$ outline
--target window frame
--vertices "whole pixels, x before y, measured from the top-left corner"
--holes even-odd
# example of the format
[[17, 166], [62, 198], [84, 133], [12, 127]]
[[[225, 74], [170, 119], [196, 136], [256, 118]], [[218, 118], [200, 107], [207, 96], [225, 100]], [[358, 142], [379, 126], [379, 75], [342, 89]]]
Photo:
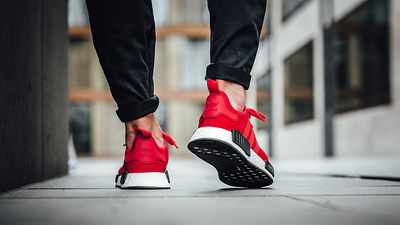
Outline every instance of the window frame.
[[315, 118], [315, 100], [314, 91], [315, 81], [314, 60], [314, 39], [310, 39], [312, 40], [309, 40], [299, 47], [284, 59], [283, 64], [283, 73], [284, 79], [286, 79], [285, 63], [292, 57], [297, 53], [298, 53], [309, 46], [311, 47], [311, 51], [310, 49], [311, 55], [310, 65], [311, 71], [311, 82], [312, 80], [311, 87], [312, 111], [311, 109], [312, 115], [307, 117], [306, 117], [296, 120], [287, 120], [286, 115], [286, 104], [287, 98], [286, 85], [284, 80], [284, 124], [286, 125], [295, 124], [300, 122], [304, 122], [312, 120]]
[[[390, 37], [391, 33], [390, 28], [390, 0], [379, 0], [382, 1], [386, 1], [387, 6], [386, 11], [387, 9], [387, 38], [388, 36], [387, 43], [387, 59], [388, 57], [387, 66], [387, 76], [388, 82], [387, 80], [388, 85], [387, 90], [388, 96], [387, 100], [376, 103], [372, 103], [368, 102], [360, 106], [351, 107], [344, 109], [338, 109], [337, 106], [338, 97], [337, 96], [338, 89], [337, 80], [337, 70], [338, 64], [332, 62], [335, 69], [334, 79], [335, 85], [334, 95], [335, 101], [334, 110], [335, 114], [340, 114], [355, 111], [362, 109], [365, 109], [373, 107], [386, 105], [390, 105], [392, 101], [391, 84], [390, 86], [391, 80], [391, 63], [390, 58], [391, 60], [390, 51]], [[336, 29], [337, 31], [337, 26], [341, 24], [341, 23], [345, 24], [347, 20], [364, 9], [378, 0], [369, 0], [361, 4], [356, 8], [346, 15], [333, 23], [333, 35], [335, 40], [337, 38]], [[338, 50], [335, 45], [334, 50], [334, 56], [338, 58]]]
[[282, 21], [285, 22], [288, 18], [292, 17], [292, 15], [296, 14], [299, 10], [300, 9], [308, 3], [312, 1], [308, 0], [305, 0], [294, 8], [292, 11], [285, 15], [284, 12], [284, 7], [285, 1], [286, 1], [288, 0], [283, 0], [282, 2], [281, 0], [281, 5]]

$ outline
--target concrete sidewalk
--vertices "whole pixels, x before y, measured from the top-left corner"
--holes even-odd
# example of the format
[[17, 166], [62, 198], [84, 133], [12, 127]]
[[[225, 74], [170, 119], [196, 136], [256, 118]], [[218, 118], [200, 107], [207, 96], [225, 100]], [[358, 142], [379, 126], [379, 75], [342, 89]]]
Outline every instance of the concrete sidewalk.
[[[214, 169], [193, 156], [171, 157], [168, 168], [170, 173], [172, 190], [121, 190], [114, 187], [114, 177], [122, 162], [122, 158], [81, 158], [78, 168], [70, 172], [68, 176], [30, 185], [0, 194], [0, 224], [149, 224], [308, 224], [400, 224], [400, 183], [383, 179], [400, 177], [400, 157], [325, 159], [272, 160], [276, 173], [276, 179], [273, 185], [267, 188], [255, 189], [232, 188], [220, 182]], [[375, 179], [360, 179], [358, 175], [370, 176]]]

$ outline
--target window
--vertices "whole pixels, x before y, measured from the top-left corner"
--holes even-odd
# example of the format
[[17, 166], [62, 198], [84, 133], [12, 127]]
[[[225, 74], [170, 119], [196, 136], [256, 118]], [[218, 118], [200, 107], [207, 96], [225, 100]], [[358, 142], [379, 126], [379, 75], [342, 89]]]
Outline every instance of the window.
[[282, 5], [282, 17], [284, 21], [286, 19], [290, 16], [306, 2], [309, 0], [283, 0]]
[[301, 121], [311, 119], [314, 117], [313, 106], [314, 108], [313, 95], [313, 46], [312, 42], [310, 42], [285, 60], [284, 64], [285, 86], [285, 123], [287, 124]]
[[74, 145], [75, 149], [78, 154], [89, 154], [91, 151], [91, 140], [90, 117], [90, 113], [91, 109], [90, 104], [86, 103], [70, 103], [69, 112], [70, 117], [69, 120], [70, 135], [72, 135]]
[[334, 61], [336, 76], [335, 75], [336, 83], [336, 112], [343, 112], [376, 105], [389, 103], [390, 99], [389, 80], [389, 41], [388, 12], [388, 0], [375, 0], [368, 2], [339, 22], [335, 26], [335, 41], [334, 43], [336, 56]]
[[257, 79], [257, 110], [263, 114], [267, 116], [267, 120], [264, 122], [257, 120], [257, 126], [258, 130], [267, 129], [271, 126], [271, 71], [268, 71], [266, 74]]
[[265, 36], [261, 35], [262, 38], [268, 37], [271, 33], [271, 28], [272, 8], [272, 1], [267, 1], [267, 5], [266, 12], [264, 16], [263, 27], [265, 34]]

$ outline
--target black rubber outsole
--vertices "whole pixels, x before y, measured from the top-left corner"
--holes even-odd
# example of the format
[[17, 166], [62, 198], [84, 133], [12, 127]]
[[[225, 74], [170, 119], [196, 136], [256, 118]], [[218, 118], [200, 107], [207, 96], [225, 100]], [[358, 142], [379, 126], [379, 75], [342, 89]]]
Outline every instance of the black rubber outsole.
[[249, 161], [231, 145], [221, 140], [205, 139], [198, 139], [188, 144], [188, 149], [201, 159], [215, 167], [218, 173], [219, 179], [224, 183], [228, 185], [238, 187], [259, 188], [273, 184], [273, 179], [264, 171], [260, 169]]

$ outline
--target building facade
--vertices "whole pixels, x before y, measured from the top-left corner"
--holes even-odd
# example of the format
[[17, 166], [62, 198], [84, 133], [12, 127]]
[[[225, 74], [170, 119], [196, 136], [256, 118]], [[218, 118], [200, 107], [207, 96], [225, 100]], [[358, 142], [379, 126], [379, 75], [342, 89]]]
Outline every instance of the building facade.
[[253, 88], [253, 93], [248, 95], [248, 100], [253, 106], [258, 105], [263, 112], [269, 114], [271, 125], [266, 129], [259, 129], [258, 133], [264, 144], [264, 149], [269, 149], [271, 155], [278, 157], [303, 157], [346, 156], [388, 154], [399, 154], [400, 140], [400, 2], [387, 0], [335, 0], [331, 1], [305, 0], [291, 1], [269, 1], [269, 14], [266, 19], [269, 30], [268, 35], [262, 41], [258, 59], [253, 72], [253, 87], [258, 86], [258, 94]]
[[[278, 158], [297, 157], [351, 156], [361, 155], [398, 154], [400, 143], [400, 1], [394, 0], [269, 0], [259, 51], [252, 72], [253, 80], [247, 95], [247, 106], [258, 110], [268, 116], [267, 122], [253, 121], [260, 145], [268, 154]], [[208, 12], [205, 0], [153, 0], [153, 4], [157, 30], [155, 70], [155, 93], [160, 97], [161, 103], [156, 115], [165, 131], [173, 137], [181, 148], [177, 150], [170, 149], [173, 154], [189, 154], [185, 146], [195, 128], [205, 103], [207, 92], [204, 79], [205, 69], [209, 62], [209, 45]], [[90, 35], [79, 33], [72, 35], [70, 43], [70, 71], [71, 131], [81, 152], [93, 155], [122, 155], [124, 129], [114, 113], [116, 106], [107, 93], [108, 89], [92, 45]], [[72, 15], [70, 26], [87, 26], [87, 19]], [[70, 0], [71, 4], [82, 4], [78, 1]]]

